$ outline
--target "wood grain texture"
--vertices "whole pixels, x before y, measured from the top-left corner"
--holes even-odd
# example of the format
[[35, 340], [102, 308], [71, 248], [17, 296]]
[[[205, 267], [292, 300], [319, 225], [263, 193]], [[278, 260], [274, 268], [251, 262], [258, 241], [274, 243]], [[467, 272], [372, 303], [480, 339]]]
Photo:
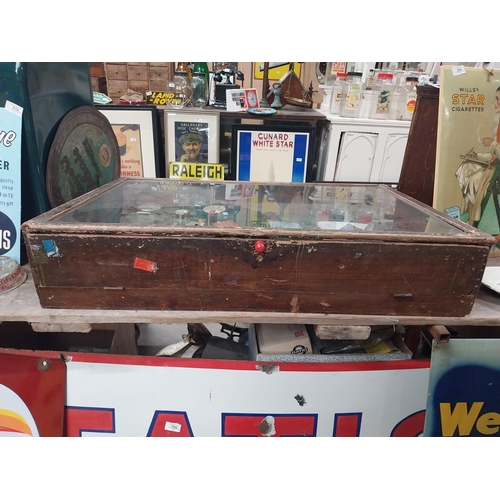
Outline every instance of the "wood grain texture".
[[496, 328], [500, 325], [500, 296], [490, 290], [481, 288], [470, 314], [462, 317], [423, 316], [375, 315], [283, 313], [261, 311], [257, 312], [241, 311], [187, 311], [178, 309], [168, 310], [122, 310], [110, 309], [105, 311], [97, 309], [63, 308], [55, 309], [42, 307], [37, 294], [30, 266], [25, 264], [24, 268], [28, 276], [27, 281], [19, 287], [0, 295], [0, 321], [20, 321], [63, 324], [72, 323], [161, 323], [170, 324], [192, 322], [218, 322], [235, 323], [242, 322], [255, 323], [259, 322], [274, 323], [345, 325], [384, 325], [399, 324], [414, 328], [417, 334], [414, 338], [418, 339], [420, 329], [418, 325], [427, 325], [444, 324], [450, 326], [465, 328], [490, 326]]
[[402, 192], [424, 203], [429, 206], [433, 206], [433, 196], [435, 172], [438, 118], [439, 100], [439, 89], [429, 85], [417, 87], [417, 101], [409, 132], [407, 145], [405, 150], [400, 177], [397, 189]]
[[[62, 258], [46, 258], [42, 241], [54, 235], [29, 234], [27, 242], [29, 255], [42, 305], [46, 307], [105, 309], [163, 309], [324, 313], [460, 316], [469, 313], [479, 289], [481, 273], [487, 259], [488, 247], [461, 245], [437, 245], [421, 243], [392, 243], [357, 241], [267, 241], [265, 254], [255, 253], [253, 238], [199, 238], [159, 236], [57, 235], [57, 243]], [[137, 258], [154, 263], [157, 269], [154, 273], [133, 266]]]

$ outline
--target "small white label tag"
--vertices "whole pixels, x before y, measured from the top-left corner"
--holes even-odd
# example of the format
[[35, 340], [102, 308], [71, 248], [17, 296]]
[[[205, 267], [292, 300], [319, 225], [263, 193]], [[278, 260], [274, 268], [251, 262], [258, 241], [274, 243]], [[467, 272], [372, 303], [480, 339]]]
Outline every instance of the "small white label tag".
[[466, 73], [465, 69], [463, 65], [459, 65], [461, 66], [454, 66], [452, 69], [452, 74], [455, 76], [461, 75]]
[[7, 100], [6, 99], [5, 108], [5, 109], [19, 116], [22, 116], [23, 110], [24, 109], [20, 106]]
[[181, 425], [177, 423], [167, 422], [166, 421], [164, 429], [169, 431], [176, 432], [180, 432], [181, 430]]

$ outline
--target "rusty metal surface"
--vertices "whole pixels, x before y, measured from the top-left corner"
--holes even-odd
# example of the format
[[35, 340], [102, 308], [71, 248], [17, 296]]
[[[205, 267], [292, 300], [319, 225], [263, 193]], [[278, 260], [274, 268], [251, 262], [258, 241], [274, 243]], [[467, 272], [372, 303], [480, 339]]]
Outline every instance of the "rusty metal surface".
[[62, 120], [59, 126], [49, 153], [47, 164], [46, 180], [48, 197], [52, 207], [58, 206], [120, 177], [120, 156], [116, 137], [108, 121], [102, 113], [89, 106], [81, 106], [68, 113]]

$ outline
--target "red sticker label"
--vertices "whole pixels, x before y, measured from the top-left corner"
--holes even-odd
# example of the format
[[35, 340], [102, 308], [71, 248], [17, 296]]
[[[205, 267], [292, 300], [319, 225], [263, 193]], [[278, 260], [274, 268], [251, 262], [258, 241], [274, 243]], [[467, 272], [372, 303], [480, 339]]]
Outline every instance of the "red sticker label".
[[155, 272], [158, 270], [158, 266], [155, 262], [139, 258], [136, 258], [134, 264], [134, 268], [144, 270], [150, 272]]

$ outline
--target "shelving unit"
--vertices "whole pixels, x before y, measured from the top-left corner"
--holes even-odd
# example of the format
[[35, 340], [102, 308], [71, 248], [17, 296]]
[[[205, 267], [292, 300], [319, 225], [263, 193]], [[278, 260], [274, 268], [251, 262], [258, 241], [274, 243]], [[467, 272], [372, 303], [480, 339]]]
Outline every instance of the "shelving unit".
[[[259, 115], [251, 114], [245, 111], [229, 111], [222, 109], [208, 107], [204, 108], [187, 107], [178, 111], [187, 114], [191, 113], [198, 114], [207, 112], [220, 114], [220, 132], [219, 136], [220, 148], [220, 163], [224, 164], [230, 179], [235, 180], [235, 171], [231, 163], [232, 126], [241, 123], [248, 124], [271, 125], [277, 126], [282, 125], [290, 125], [294, 126], [309, 125], [315, 127], [316, 132], [314, 153], [313, 169], [309, 176], [313, 180], [319, 180], [319, 176], [325, 166], [326, 156], [326, 142], [329, 123], [327, 117], [317, 110], [297, 106], [287, 105], [287, 107], [278, 110], [275, 114], [267, 115]], [[165, 137], [164, 115], [166, 111], [177, 112], [173, 109], [169, 109], [165, 106], [157, 106], [163, 128], [163, 132]]]
[[340, 182], [367, 182], [397, 184], [399, 179], [411, 122], [396, 120], [382, 120], [358, 118], [347, 118], [323, 112], [330, 122], [327, 150], [327, 158], [321, 180]]

